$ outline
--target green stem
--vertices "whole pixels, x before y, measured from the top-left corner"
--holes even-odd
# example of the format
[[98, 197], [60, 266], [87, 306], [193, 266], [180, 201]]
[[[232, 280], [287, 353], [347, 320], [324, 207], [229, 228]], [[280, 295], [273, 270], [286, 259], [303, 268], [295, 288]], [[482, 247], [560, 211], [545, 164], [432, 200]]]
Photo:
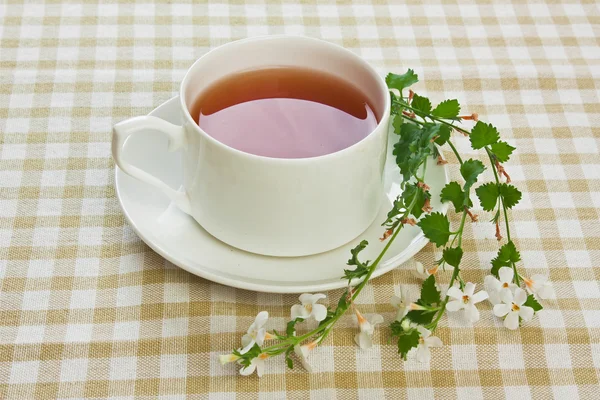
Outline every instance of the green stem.
[[[498, 197], [499, 204], [502, 208], [504, 217], [506, 232], [506, 236], [509, 243], [511, 240], [509, 224], [507, 209], [501, 196]], [[493, 155], [488, 147], [486, 145], [485, 149], [491, 164], [496, 184], [499, 188], [500, 182]], [[516, 265], [513, 261], [511, 264], [514, 272], [514, 279], [516, 284], [520, 286], [520, 280]]]
[[[440, 311], [438, 313], [436, 318], [426, 327], [431, 330], [435, 330], [439, 321], [443, 315], [445, 311], [445, 307], [449, 300], [449, 296], [447, 294], [440, 307]], [[459, 229], [458, 242], [458, 247], [462, 246], [461, 245], [462, 239], [462, 235], [467, 214], [466, 209], [463, 213]], [[449, 287], [452, 287], [457, 278], [459, 278], [460, 269], [458, 265], [454, 270], [450, 280]]]
[[[450, 123], [439, 117], [438, 117], [428, 114], [427, 117], [435, 121], [439, 122], [468, 135], [471, 133], [467, 130], [463, 128], [457, 126], [452, 123]], [[398, 102], [401, 106], [410, 110], [414, 112], [421, 112], [421, 111], [412, 107], [406, 103], [402, 101], [403, 102]]]
[[453, 152], [457, 158], [460, 164], [462, 165], [463, 163], [463, 161], [458, 152], [456, 148], [453, 143], [449, 140], [448, 139], [447, 143], [451, 148]]

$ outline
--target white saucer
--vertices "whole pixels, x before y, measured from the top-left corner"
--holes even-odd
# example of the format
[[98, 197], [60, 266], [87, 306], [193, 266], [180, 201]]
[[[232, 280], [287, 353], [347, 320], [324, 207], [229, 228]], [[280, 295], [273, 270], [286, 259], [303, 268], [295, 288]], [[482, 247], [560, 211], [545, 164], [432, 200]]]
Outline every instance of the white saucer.
[[[350, 256], [350, 249], [364, 238], [371, 244], [360, 254], [363, 260], [374, 259], [384, 244], [377, 239], [384, 233], [384, 228], [380, 226], [391, 206], [391, 202], [400, 192], [400, 178], [398, 169], [391, 154], [391, 143], [385, 170], [386, 184], [386, 195], [378, 216], [372, 226], [353, 242], [334, 250], [317, 255], [291, 258], [283, 258], [257, 255], [234, 248], [214, 238], [189, 216], [181, 212], [161, 193], [150, 186], [126, 175], [116, 167], [116, 192], [126, 218], [140, 238], [155, 251], [174, 264], [194, 274], [209, 280], [233, 287], [257, 291], [283, 293], [316, 292], [345, 287], [348, 281], [340, 279]], [[157, 132], [149, 132], [132, 136], [125, 145], [124, 156], [131, 163], [162, 179], [174, 188], [179, 188], [182, 180], [181, 152], [167, 153], [167, 138]], [[427, 241], [418, 227], [408, 227], [401, 231], [374, 275], [379, 276], [403, 263], [423, 248]], [[431, 188], [432, 204], [435, 211], [447, 212], [447, 204], [440, 204], [439, 193], [448, 180], [446, 168], [429, 162], [425, 179]], [[152, 111], [150, 115], [157, 116], [175, 124], [181, 124], [177, 98], [173, 98]], [[398, 138], [390, 132], [390, 143]]]

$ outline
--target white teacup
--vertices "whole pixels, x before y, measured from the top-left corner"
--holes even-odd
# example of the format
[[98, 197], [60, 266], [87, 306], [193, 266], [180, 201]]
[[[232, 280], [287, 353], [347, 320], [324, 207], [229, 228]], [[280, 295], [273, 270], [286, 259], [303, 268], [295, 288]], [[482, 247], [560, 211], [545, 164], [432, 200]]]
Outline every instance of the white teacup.
[[[190, 215], [213, 236], [234, 247], [259, 254], [277, 256], [302, 256], [328, 251], [353, 240], [369, 227], [378, 212], [383, 196], [383, 169], [386, 153], [390, 105], [390, 98], [385, 82], [370, 65], [353, 53], [339, 46], [316, 39], [292, 36], [265, 36], [232, 42], [210, 51], [195, 62], [184, 77], [180, 87], [179, 102], [184, 124], [177, 126], [152, 116], [135, 117], [114, 125], [112, 151], [116, 163], [126, 174], [155, 186], [167, 195], [181, 210]], [[263, 157], [234, 149], [218, 141], [199, 128], [188, 111], [199, 93], [212, 83], [226, 76], [246, 70], [274, 66], [306, 67], [332, 73], [352, 83], [366, 95], [380, 120], [375, 130], [359, 142], [345, 149], [318, 157], [289, 159]], [[123, 160], [121, 151], [126, 140], [131, 134], [156, 129], [168, 135], [170, 151], [183, 149], [184, 191], [177, 191], [158, 179]]]

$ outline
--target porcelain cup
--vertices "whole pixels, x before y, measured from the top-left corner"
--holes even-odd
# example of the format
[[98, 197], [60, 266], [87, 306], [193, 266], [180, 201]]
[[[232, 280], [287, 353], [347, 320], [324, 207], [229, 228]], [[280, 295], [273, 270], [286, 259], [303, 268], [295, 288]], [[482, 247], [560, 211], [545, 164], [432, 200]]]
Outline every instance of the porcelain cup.
[[[328, 251], [354, 240], [373, 223], [383, 198], [383, 170], [386, 154], [390, 105], [390, 98], [384, 79], [365, 61], [350, 51], [336, 45], [317, 39], [293, 36], [264, 36], [235, 41], [213, 49], [197, 60], [186, 73], [179, 90], [179, 107], [184, 123], [178, 126], [152, 116], [135, 117], [116, 124], [113, 129], [112, 151], [115, 162], [125, 173], [158, 188], [184, 212], [190, 215], [209, 233], [227, 244], [246, 251], [271, 256], [304, 256]], [[190, 114], [190, 107], [201, 92], [214, 82], [237, 72], [275, 66], [290, 66], [311, 68], [334, 74], [352, 83], [367, 96], [379, 120], [377, 127], [361, 141], [345, 149], [318, 157], [290, 159], [272, 158], [245, 153], [221, 143], [199, 128]], [[177, 190], [123, 159], [123, 146], [130, 135], [143, 133], [152, 130], [160, 131], [167, 136], [169, 151], [181, 149], [183, 157], [183, 189]]]

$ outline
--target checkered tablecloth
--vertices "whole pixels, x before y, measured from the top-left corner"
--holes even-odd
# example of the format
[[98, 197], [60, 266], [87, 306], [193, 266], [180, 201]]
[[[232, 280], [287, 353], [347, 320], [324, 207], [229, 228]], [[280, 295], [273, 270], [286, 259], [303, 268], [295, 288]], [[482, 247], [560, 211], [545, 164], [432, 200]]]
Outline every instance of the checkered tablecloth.
[[[600, 398], [600, 155], [600, 8], [593, 1], [513, 1], [400, 3], [383, 0], [337, 1], [242, 0], [208, 5], [172, 2], [158, 5], [143, 2], [114, 3], [4, 0], [0, 6], [0, 399], [98, 398], [323, 399], [431, 398], [588, 399]], [[122, 119], [145, 114], [176, 94], [179, 82], [192, 62], [211, 48], [238, 38], [275, 33], [303, 34], [338, 43], [359, 54], [383, 72], [414, 68], [423, 81], [415, 88], [435, 100], [457, 97], [465, 109], [496, 125], [507, 140], [519, 148], [506, 167], [525, 197], [512, 213], [514, 238], [521, 250], [525, 274], [549, 273], [557, 296], [538, 317], [518, 331], [508, 331], [493, 317], [490, 305], [482, 305], [482, 321], [470, 328], [457, 318], [444, 319], [438, 333], [446, 346], [434, 350], [431, 364], [400, 360], [385, 328], [377, 331], [374, 348], [362, 352], [353, 344], [354, 328], [349, 315], [311, 357], [315, 372], [309, 375], [301, 368], [287, 371], [281, 358], [268, 363], [265, 377], [239, 377], [235, 365], [220, 366], [216, 356], [240, 345], [240, 337], [259, 310], [267, 309], [273, 317], [270, 328], [282, 328], [298, 295], [273, 295], [233, 289], [198, 278], [168, 263], [140, 241], [124, 219], [115, 196], [114, 167], [110, 154], [111, 126]], [[481, 283], [498, 246], [486, 215], [480, 223], [468, 225], [464, 242], [465, 278]], [[393, 318], [389, 297], [401, 289], [416, 291], [419, 281], [410, 274], [410, 263], [375, 280], [360, 298], [360, 309]], [[416, 258], [430, 264], [439, 254], [429, 245]], [[454, 137], [459, 150], [469, 154], [468, 140]], [[457, 161], [448, 154], [455, 180]]]

